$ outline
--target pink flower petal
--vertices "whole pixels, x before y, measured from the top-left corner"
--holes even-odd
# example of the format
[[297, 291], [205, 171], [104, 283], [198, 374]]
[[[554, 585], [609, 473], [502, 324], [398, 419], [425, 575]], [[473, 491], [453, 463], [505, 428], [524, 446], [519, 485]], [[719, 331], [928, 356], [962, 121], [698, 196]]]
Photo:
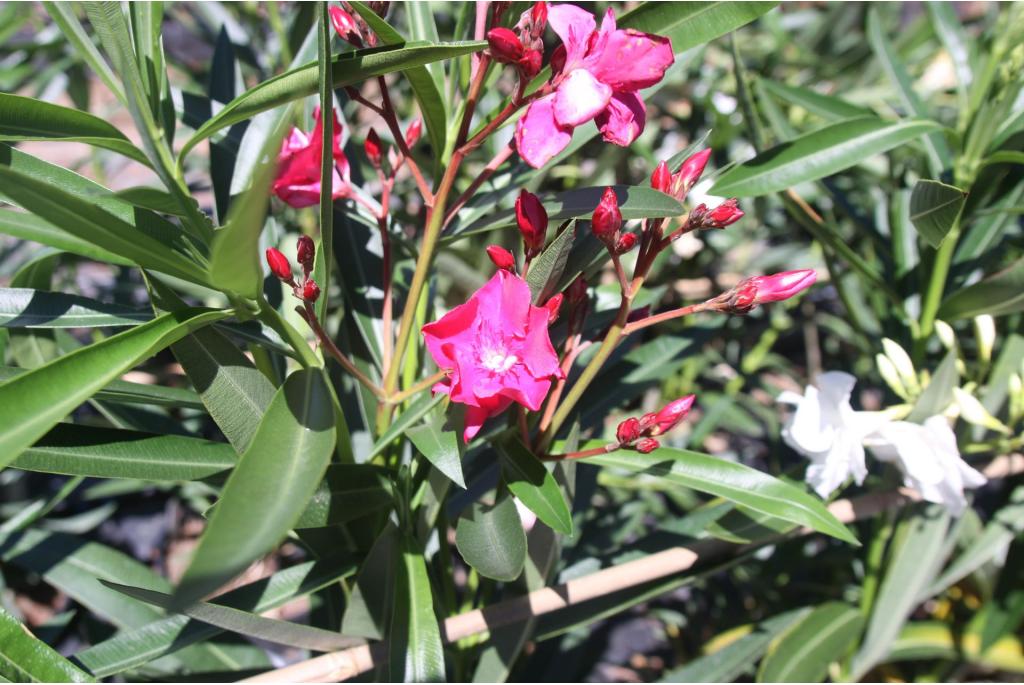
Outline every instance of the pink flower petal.
[[593, 50], [587, 59], [586, 65], [596, 78], [613, 88], [616, 92], [631, 91], [652, 86], [663, 78], [665, 71], [674, 63], [674, 56], [669, 38], [628, 30], [615, 30], [603, 44], [601, 51]]
[[578, 126], [593, 118], [607, 106], [612, 95], [612, 89], [599, 81], [586, 69], [576, 69], [563, 79], [557, 89], [554, 104], [554, 115], [557, 122], [563, 126], [570, 127]]
[[644, 128], [646, 117], [646, 108], [642, 99], [635, 93], [616, 93], [611, 99], [607, 107], [597, 115], [595, 122], [602, 134], [604, 140], [620, 146], [628, 146], [641, 134]]
[[555, 32], [561, 39], [566, 49], [566, 65], [570, 70], [583, 58], [587, 50], [589, 38], [597, 26], [595, 20], [591, 13], [577, 6], [563, 3], [550, 6], [548, 10], [548, 23]]
[[551, 94], [532, 103], [518, 122], [515, 133], [516, 148], [524, 161], [534, 168], [540, 168], [567, 147], [572, 137], [572, 129], [560, 126], [555, 118], [553, 107], [555, 95]]

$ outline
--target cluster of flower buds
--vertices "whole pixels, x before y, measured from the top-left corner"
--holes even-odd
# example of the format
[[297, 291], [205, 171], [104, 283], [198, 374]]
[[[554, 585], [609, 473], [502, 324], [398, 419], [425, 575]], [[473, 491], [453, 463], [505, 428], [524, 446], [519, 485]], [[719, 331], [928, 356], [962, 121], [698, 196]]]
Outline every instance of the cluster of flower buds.
[[621, 232], [623, 221], [616, 194], [613, 188], [607, 186], [601, 198], [591, 217], [591, 229], [595, 236], [605, 244], [611, 252], [618, 255], [628, 252], [636, 246], [639, 240], [636, 234]]
[[[706, 149], [692, 155], [685, 160], [675, 174], [670, 171], [667, 162], [661, 160], [651, 176], [651, 187], [676, 198], [682, 202], [701, 176], [712, 153], [712, 149]], [[703, 203], [697, 205], [688, 215], [686, 227], [689, 230], [724, 228], [734, 223], [744, 216], [744, 212], [739, 209], [737, 198], [729, 198], [712, 209]]]
[[808, 288], [815, 283], [818, 274], [812, 269], [802, 269], [783, 272], [771, 275], [747, 278], [733, 288], [713, 300], [713, 309], [724, 313], [737, 314], [746, 314], [759, 305], [788, 299]]
[[547, 212], [537, 196], [524, 189], [522, 189], [515, 203], [515, 211], [517, 223], [523, 239], [524, 252], [528, 260], [536, 256], [542, 251], [546, 241], [548, 222]]
[[696, 396], [691, 394], [673, 401], [663, 407], [659, 412], [646, 414], [639, 418], [631, 417], [622, 421], [617, 428], [616, 437], [620, 448], [630, 448], [644, 454], [649, 453], [661, 446], [656, 438], [672, 429], [686, 417], [693, 405]]
[[688, 219], [688, 227], [695, 230], [706, 229], [721, 229], [734, 223], [744, 216], [744, 212], [738, 208], [738, 201], [735, 197], [726, 200], [713, 209], [709, 209], [705, 204], [701, 203], [690, 212]]
[[328, 8], [331, 23], [341, 39], [358, 48], [365, 45], [364, 35], [370, 39], [368, 43], [372, 46], [375, 42], [373, 33], [368, 30], [364, 30], [360, 25], [361, 20], [356, 17], [341, 7], [332, 6]]
[[541, 70], [543, 58], [543, 43], [542, 36], [547, 23], [547, 2], [541, 1], [535, 3], [533, 7], [523, 14], [515, 30], [502, 27], [492, 28], [487, 34], [490, 54], [496, 62], [514, 65], [520, 72], [524, 80], [532, 79]]
[[311, 276], [313, 270], [315, 258], [315, 244], [309, 236], [303, 235], [298, 240], [296, 257], [303, 271], [303, 278], [298, 283], [294, 278], [291, 265], [287, 257], [278, 249], [271, 247], [266, 250], [266, 259], [272, 273], [285, 284], [290, 285], [294, 296], [309, 303], [315, 302], [320, 297], [320, 288]]

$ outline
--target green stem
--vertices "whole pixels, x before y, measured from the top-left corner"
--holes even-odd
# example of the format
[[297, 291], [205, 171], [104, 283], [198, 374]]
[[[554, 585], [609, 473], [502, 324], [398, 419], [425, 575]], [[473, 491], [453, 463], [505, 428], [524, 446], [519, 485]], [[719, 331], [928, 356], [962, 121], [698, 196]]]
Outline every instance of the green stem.
[[930, 336], [933, 330], [935, 320], [945, 288], [947, 279], [956, 245], [958, 241], [960, 231], [959, 222], [950, 232], [937, 250], [930, 277], [923, 301], [919, 329], [919, 339], [926, 340]]
[[300, 335], [298, 331], [285, 320], [276, 309], [272, 307], [261, 293], [258, 299], [259, 309], [258, 318], [280, 335], [297, 353], [299, 362], [306, 368], [317, 367], [322, 365], [316, 354], [312, 351], [304, 338]]

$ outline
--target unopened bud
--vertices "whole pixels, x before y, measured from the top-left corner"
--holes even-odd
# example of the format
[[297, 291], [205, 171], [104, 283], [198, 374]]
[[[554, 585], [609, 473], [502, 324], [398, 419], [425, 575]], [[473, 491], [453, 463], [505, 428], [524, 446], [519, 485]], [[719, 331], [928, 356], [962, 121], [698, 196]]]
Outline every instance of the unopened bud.
[[522, 236], [527, 256], [531, 257], [539, 253], [543, 248], [546, 238], [548, 223], [547, 212], [537, 196], [523, 189], [515, 202], [515, 209], [518, 227]]
[[330, 20], [335, 30], [341, 39], [360, 46], [362, 42], [361, 35], [358, 26], [354, 18], [350, 14], [340, 7], [332, 6], [328, 8]]
[[382, 157], [382, 144], [380, 138], [372, 127], [364, 143], [364, 147], [366, 155], [372, 165], [376, 168], [380, 168]]
[[616, 437], [620, 445], [627, 445], [637, 440], [641, 436], [640, 424], [639, 420], [633, 416], [624, 420], [617, 426]]
[[523, 57], [517, 61], [517, 65], [522, 73], [524, 78], [528, 80], [531, 79], [539, 73], [542, 67], [543, 56], [540, 50], [534, 49], [525, 50]]
[[950, 350], [955, 349], [957, 345], [957, 341], [955, 333], [952, 327], [944, 321], [936, 319], [934, 323], [935, 331], [941, 343], [945, 349]]
[[315, 243], [308, 235], [303, 235], [298, 239], [297, 248], [297, 261], [302, 267], [306, 276], [312, 270], [315, 258]]
[[994, 319], [991, 315], [984, 314], [978, 316], [973, 319], [977, 343], [978, 354], [980, 361], [987, 363], [991, 360], [996, 336], [996, 331]]
[[275, 248], [267, 248], [265, 253], [267, 262], [273, 274], [281, 280], [286, 282], [291, 281], [293, 277], [289, 260], [282, 252]]
[[677, 173], [673, 178], [672, 190], [671, 194], [681, 199], [697, 181], [701, 176], [712, 153], [712, 149], [708, 148], [692, 155], [684, 161]]
[[620, 255], [628, 252], [634, 248], [638, 241], [637, 235], [633, 233], [625, 233], [620, 236], [615, 246], [615, 252]]
[[650, 412], [641, 416], [639, 420], [641, 433], [645, 433], [656, 425], [657, 413]]
[[660, 447], [658, 440], [651, 438], [644, 438], [636, 441], [635, 449], [642, 454], [649, 454]]
[[303, 285], [302, 295], [304, 300], [310, 302], [314, 302], [320, 297], [320, 289], [316, 282], [312, 279], [307, 279]]
[[405, 132], [405, 140], [407, 147], [412, 148], [419, 140], [422, 134], [422, 121], [420, 118], [416, 118], [407, 128]]
[[757, 305], [788, 299], [814, 284], [816, 280], [816, 272], [812, 269], [804, 269], [784, 272], [767, 276], [760, 276], [746, 279], [723, 297], [721, 310], [732, 313], [741, 314], [747, 313]]
[[511, 29], [501, 27], [491, 29], [487, 34], [487, 39], [491, 56], [499, 63], [516, 63], [524, 56], [524, 47], [518, 36]]
[[622, 225], [622, 216], [618, 204], [617, 196], [612, 188], [608, 187], [604, 192], [599, 203], [593, 212], [591, 228], [594, 234], [601, 240], [609, 245], [614, 245], [615, 239]]
[[543, 306], [549, 311], [548, 324], [551, 325], [557, 320], [564, 297], [561, 293], [557, 293], [547, 300], [547, 301]]
[[531, 34], [534, 38], [539, 37], [544, 33], [548, 18], [548, 3], [542, 0], [538, 2], [535, 2], [531, 11], [531, 23], [532, 27]]
[[724, 228], [734, 223], [744, 216], [744, 212], [738, 208], [738, 201], [735, 197], [726, 200], [716, 207], [708, 212], [706, 216], [704, 228]]
[[695, 400], [695, 395], [691, 394], [673, 401], [668, 404], [657, 413], [655, 417], [655, 425], [650, 435], [659, 435], [667, 432], [676, 426], [689, 412]]
[[514, 271], [515, 267], [515, 260], [513, 255], [509, 250], [497, 245], [491, 245], [485, 249], [488, 255], [494, 265], [499, 269]]
[[666, 162], [660, 161], [653, 173], [650, 180], [652, 188], [660, 191], [664, 193], [670, 193], [672, 185], [672, 175]]

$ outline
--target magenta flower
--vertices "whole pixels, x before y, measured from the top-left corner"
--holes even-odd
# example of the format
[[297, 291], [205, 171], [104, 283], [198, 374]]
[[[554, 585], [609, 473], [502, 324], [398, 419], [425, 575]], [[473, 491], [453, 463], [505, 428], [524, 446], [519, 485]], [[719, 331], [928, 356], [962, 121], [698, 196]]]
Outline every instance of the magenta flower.
[[439, 320], [425, 325], [422, 330], [428, 350], [438, 366], [449, 374], [446, 379], [434, 386], [434, 391], [447, 393], [452, 401], [467, 405], [463, 438], [467, 443], [477, 434], [486, 420], [503, 412], [515, 401], [532, 411], [538, 411], [550, 388], [552, 379], [562, 377], [558, 358], [551, 343], [548, 331], [549, 309], [532, 305], [530, 289], [524, 280], [506, 270], [500, 270], [465, 303], [454, 308]]
[[[321, 114], [318, 107], [314, 114], [315, 122], [312, 133], [308, 135], [294, 127], [283, 145], [278, 157], [277, 176], [272, 187], [273, 193], [290, 206], [298, 208], [316, 205], [320, 199], [321, 151]], [[336, 112], [334, 112], [333, 147], [334, 167], [332, 185], [332, 196], [335, 200], [349, 195], [349, 163], [341, 147], [341, 125]]]
[[571, 4], [558, 4], [548, 8], [548, 22], [563, 41], [564, 63], [554, 78], [555, 92], [532, 103], [517, 124], [515, 139], [520, 156], [533, 167], [540, 168], [569, 144], [574, 128], [593, 119], [607, 142], [622, 146], [630, 145], [643, 131], [646, 112], [644, 103], [637, 91], [657, 83], [675, 60], [669, 39], [628, 29], [618, 29], [611, 8], [605, 15], [600, 30], [596, 30], [595, 18], [588, 12]]

